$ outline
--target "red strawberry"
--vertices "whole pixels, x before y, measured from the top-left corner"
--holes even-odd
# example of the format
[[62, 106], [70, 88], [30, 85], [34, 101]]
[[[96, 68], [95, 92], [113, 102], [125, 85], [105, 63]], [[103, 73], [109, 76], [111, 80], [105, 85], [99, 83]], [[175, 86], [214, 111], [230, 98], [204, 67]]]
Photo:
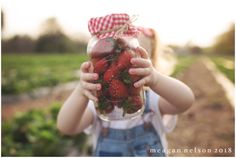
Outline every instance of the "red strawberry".
[[96, 95], [99, 100], [102, 95], [102, 90], [98, 90], [100, 91], [96, 91]]
[[141, 77], [136, 75], [130, 75], [127, 70], [125, 70], [121, 72], [120, 76], [123, 82], [127, 84], [132, 84], [139, 80]]
[[136, 89], [133, 85], [129, 87], [129, 93], [131, 96], [140, 95], [141, 87], [137, 88]]
[[106, 59], [102, 59], [97, 62], [96, 63], [94, 66], [94, 72], [100, 74], [106, 71], [109, 65], [108, 64], [107, 60]]
[[137, 108], [138, 109], [140, 109], [141, 108], [143, 104], [142, 100], [140, 96], [132, 96], [131, 100], [131, 104]]
[[105, 98], [109, 98], [109, 93], [108, 89], [103, 86], [102, 85], [102, 89], [97, 91], [96, 92], [96, 97], [100, 100], [104, 99]]
[[123, 51], [122, 51], [120, 56], [118, 58], [117, 67], [119, 70], [123, 70], [130, 67], [131, 65], [130, 61], [133, 56], [133, 51], [131, 50], [125, 50]]
[[122, 100], [111, 100], [110, 102], [113, 106], [117, 106], [119, 108], [123, 107], [122, 106]]
[[137, 109], [133, 108], [129, 108], [125, 111], [127, 112], [125, 113], [132, 114], [138, 111]]
[[128, 90], [124, 83], [118, 80], [112, 80], [109, 86], [109, 90], [110, 96], [114, 98], [115, 99], [120, 99], [128, 97]]
[[108, 88], [104, 88], [102, 93], [105, 98], [109, 98], [110, 96]]
[[103, 38], [105, 39], [100, 39], [95, 45], [92, 49], [91, 54], [93, 57], [100, 56], [101, 54], [105, 55], [104, 54], [113, 52], [114, 51], [116, 46], [115, 41], [111, 38]]
[[91, 61], [94, 65], [100, 60], [104, 58], [103, 57], [93, 57], [92, 56]]
[[136, 75], [130, 75], [131, 80], [133, 83], [139, 80], [141, 77]]
[[125, 111], [129, 114], [131, 114], [138, 111], [138, 110], [142, 108], [143, 103], [141, 97], [139, 96], [132, 96], [129, 102], [131, 104], [127, 107], [127, 111]]
[[99, 112], [108, 114], [108, 112], [109, 114], [112, 110], [113, 112], [114, 106], [108, 102], [104, 100], [102, 100], [98, 102], [98, 107], [96, 108]]
[[117, 68], [115, 63], [113, 63], [109, 69], [104, 73], [104, 77], [103, 78], [106, 83], [108, 83], [113, 79], [118, 78], [118, 74], [119, 76], [118, 72], [119, 72]]
[[106, 108], [104, 110], [105, 113], [107, 114], [111, 113], [114, 109], [114, 106], [111, 104], [107, 104]]

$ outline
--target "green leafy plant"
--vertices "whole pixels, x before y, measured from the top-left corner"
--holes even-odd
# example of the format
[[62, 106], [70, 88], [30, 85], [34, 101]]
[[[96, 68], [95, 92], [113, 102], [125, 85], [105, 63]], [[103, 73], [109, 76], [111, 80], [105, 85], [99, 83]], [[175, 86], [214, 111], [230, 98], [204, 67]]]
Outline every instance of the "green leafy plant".
[[38, 88], [43, 87], [51, 87], [57, 85], [61, 83], [66, 83], [66, 82], [78, 80], [78, 77], [74, 74], [79, 68], [81, 63], [87, 60], [87, 55], [77, 54], [3, 54], [2, 57], [2, 94], [18, 94], [31, 91]]
[[214, 63], [219, 70], [220, 71], [229, 79], [234, 83], [235, 81], [235, 67], [234, 56], [231, 56], [227, 55], [229, 56], [224, 55], [226, 56], [220, 55], [212, 55], [208, 57], [214, 62]]
[[60, 107], [58, 102], [49, 109], [45, 110], [32, 110], [26, 113], [22, 113], [9, 121], [3, 122], [2, 127], [2, 155], [5, 156], [66, 156], [71, 148], [75, 147], [78, 151], [82, 151], [84, 149], [87, 136], [83, 133], [72, 137], [70, 136], [66, 136], [61, 134], [56, 127], [56, 118]]
[[190, 56], [190, 55], [186, 56], [178, 56], [178, 61], [177, 65], [176, 65], [174, 70], [171, 75], [172, 77], [176, 77], [180, 74], [184, 72], [193, 62], [194, 64], [194, 60], [195, 61], [197, 57], [193, 55]]

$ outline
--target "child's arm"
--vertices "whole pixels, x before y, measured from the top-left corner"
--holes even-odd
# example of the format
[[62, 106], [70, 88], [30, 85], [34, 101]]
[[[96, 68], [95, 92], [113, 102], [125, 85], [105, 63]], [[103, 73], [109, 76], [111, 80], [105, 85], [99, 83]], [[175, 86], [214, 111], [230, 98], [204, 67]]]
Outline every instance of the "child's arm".
[[131, 68], [129, 71], [130, 74], [133, 74], [143, 76], [143, 78], [135, 83], [134, 86], [136, 87], [140, 87], [144, 85], [146, 85], [150, 87], [150, 88], [161, 96], [159, 102], [159, 107], [162, 114], [174, 114], [183, 112], [189, 108], [192, 104], [194, 101], [194, 96], [190, 88], [186, 85], [178, 80], [175, 79], [164, 75], [159, 73], [152, 65], [151, 61], [148, 59], [148, 55], [146, 51], [142, 48], [138, 48], [138, 52], [139, 51], [142, 58], [135, 58], [131, 59], [131, 63], [137, 67], [139, 68]]
[[94, 70], [91, 69], [93, 69], [92, 65], [90, 62], [86, 62], [81, 65], [80, 74], [80, 81], [78, 85], [74, 90], [72, 93], [65, 102], [63, 106], [61, 108], [57, 118], [57, 126], [60, 131], [65, 134], [69, 135], [73, 135], [78, 133], [82, 131], [91, 124], [93, 120], [93, 116], [91, 111], [87, 108], [86, 109], [89, 99], [96, 101], [98, 99], [90, 92], [93, 90], [98, 90], [102, 87], [101, 86], [100, 84], [95, 84], [91, 83], [91, 81], [96, 80], [99, 76], [95, 73], [88, 73]]

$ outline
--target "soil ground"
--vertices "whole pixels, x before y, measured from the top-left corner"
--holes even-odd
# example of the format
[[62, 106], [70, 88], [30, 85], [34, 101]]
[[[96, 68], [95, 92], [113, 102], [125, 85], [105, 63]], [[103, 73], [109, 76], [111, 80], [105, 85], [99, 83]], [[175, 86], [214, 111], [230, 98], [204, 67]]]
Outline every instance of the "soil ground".
[[[178, 78], [188, 85], [193, 91], [195, 95], [196, 100], [194, 104], [189, 110], [182, 114], [178, 115], [178, 122], [176, 127], [172, 133], [168, 134], [169, 149], [175, 149], [177, 150], [170, 151], [170, 156], [234, 156], [234, 108], [230, 104], [226, 97], [224, 92], [222, 88], [216, 81], [212, 72], [208, 70], [204, 62], [205, 61], [199, 60], [192, 64], [190, 68], [188, 69], [180, 76]], [[176, 149], [189, 149], [191, 150], [185, 150], [187, 153]]]

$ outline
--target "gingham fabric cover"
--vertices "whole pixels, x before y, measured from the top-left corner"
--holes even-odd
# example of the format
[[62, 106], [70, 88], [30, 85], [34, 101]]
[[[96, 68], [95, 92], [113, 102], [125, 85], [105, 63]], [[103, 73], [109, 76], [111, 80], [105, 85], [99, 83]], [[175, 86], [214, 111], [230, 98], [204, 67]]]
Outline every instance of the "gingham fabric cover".
[[[109, 37], [114, 37], [116, 34], [118, 29], [123, 26], [128, 24], [128, 28], [126, 31], [122, 32], [122, 36], [137, 36], [139, 32], [137, 28], [133, 25], [130, 22], [130, 18], [128, 14], [122, 13], [120, 14], [112, 14], [101, 17], [91, 18], [89, 21], [88, 25], [89, 33], [90, 31], [91, 35], [96, 36], [100, 39], [106, 38]], [[117, 30], [112, 30], [112, 29], [116, 29]], [[104, 31], [108, 31], [109, 32], [104, 32]]]

